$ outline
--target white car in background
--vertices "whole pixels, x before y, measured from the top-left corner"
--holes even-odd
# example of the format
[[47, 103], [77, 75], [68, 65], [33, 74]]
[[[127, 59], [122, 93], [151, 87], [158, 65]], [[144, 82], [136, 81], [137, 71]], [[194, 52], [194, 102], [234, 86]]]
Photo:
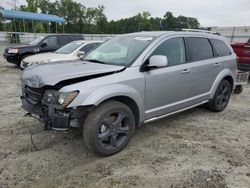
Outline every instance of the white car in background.
[[43, 64], [57, 61], [74, 60], [82, 58], [82, 57], [98, 45], [104, 41], [95, 41], [77, 40], [79, 41], [74, 41], [67, 44], [63, 46], [54, 52], [44, 53], [32, 55], [27, 57], [23, 59], [20, 65], [21, 69], [24, 69], [32, 65], [39, 64]]

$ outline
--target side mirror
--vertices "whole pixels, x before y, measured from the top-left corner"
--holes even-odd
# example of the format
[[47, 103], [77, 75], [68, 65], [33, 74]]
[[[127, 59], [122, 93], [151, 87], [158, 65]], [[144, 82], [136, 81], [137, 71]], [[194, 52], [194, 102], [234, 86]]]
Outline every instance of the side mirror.
[[151, 67], [159, 68], [163, 67], [167, 67], [168, 65], [168, 60], [166, 56], [160, 55], [155, 55], [151, 57], [150, 57], [148, 66]]
[[82, 57], [85, 55], [85, 51], [79, 51], [77, 54], [77, 56], [81, 58]]
[[47, 46], [47, 43], [45, 42], [44, 41], [41, 45], [42, 48]]
[[151, 57], [150, 58], [148, 64], [145, 64], [141, 67], [140, 71], [143, 72], [148, 71], [152, 69], [159, 68], [167, 67], [168, 65], [168, 60], [166, 56], [160, 55], [155, 55]]

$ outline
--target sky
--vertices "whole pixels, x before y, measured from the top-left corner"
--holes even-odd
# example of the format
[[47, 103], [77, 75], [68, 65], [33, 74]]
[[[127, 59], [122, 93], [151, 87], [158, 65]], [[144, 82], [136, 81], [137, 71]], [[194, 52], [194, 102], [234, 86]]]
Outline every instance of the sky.
[[[87, 7], [96, 7], [99, 5], [105, 5], [105, 10], [104, 12], [108, 19], [109, 20], [115, 20], [119, 19], [133, 16], [141, 12], [145, 11], [149, 11], [152, 17], [163, 17], [166, 12], [170, 11], [176, 16], [182, 15], [184, 16], [197, 18], [203, 27], [216, 26], [250, 26], [250, 0], [75, 0]], [[13, 0], [0, 0], [0, 6], [10, 8]], [[25, 4], [26, 0], [16, 0], [18, 5]]]

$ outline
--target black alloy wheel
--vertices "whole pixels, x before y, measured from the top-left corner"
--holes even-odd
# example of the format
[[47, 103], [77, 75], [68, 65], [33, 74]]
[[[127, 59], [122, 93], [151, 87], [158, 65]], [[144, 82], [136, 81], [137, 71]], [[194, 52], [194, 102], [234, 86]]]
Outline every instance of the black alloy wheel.
[[130, 108], [124, 104], [117, 101], [107, 101], [99, 106], [91, 112], [87, 117], [84, 124], [83, 133], [85, 141], [87, 147], [93, 151], [97, 154], [107, 156], [112, 155], [122, 150], [126, 146], [134, 132], [135, 126], [135, 121], [134, 116]]

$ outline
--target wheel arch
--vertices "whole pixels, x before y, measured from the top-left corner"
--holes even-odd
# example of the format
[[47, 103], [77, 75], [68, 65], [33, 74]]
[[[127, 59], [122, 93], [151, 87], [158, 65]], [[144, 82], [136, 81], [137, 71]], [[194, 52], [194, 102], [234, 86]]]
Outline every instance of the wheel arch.
[[213, 84], [210, 92], [210, 97], [208, 98], [212, 99], [214, 96], [217, 89], [217, 88], [221, 82], [223, 80], [227, 80], [230, 84], [232, 91], [234, 90], [235, 85], [236, 75], [233, 74], [231, 70], [227, 69], [224, 70], [218, 75]]
[[22, 54], [21, 55], [20, 61], [21, 60], [22, 60], [26, 57], [31, 55], [35, 55], [35, 53], [30, 52], [26, 52]]
[[135, 118], [136, 126], [140, 125], [140, 111], [137, 103], [132, 98], [125, 96], [121, 96], [121, 95], [119, 96], [115, 96], [107, 99], [101, 102], [102, 103], [110, 100], [114, 100], [122, 103], [126, 105], [131, 109], [133, 113]]
[[97, 106], [106, 101], [111, 100], [115, 100], [123, 103], [127, 105], [132, 110], [136, 117], [136, 124], [140, 126], [140, 123], [144, 121], [145, 109], [144, 102], [144, 98], [138, 91], [131, 87], [126, 85], [111, 85], [113, 86], [108, 86], [100, 89], [89, 95], [81, 104], [81, 106], [91, 105], [96, 106]]

